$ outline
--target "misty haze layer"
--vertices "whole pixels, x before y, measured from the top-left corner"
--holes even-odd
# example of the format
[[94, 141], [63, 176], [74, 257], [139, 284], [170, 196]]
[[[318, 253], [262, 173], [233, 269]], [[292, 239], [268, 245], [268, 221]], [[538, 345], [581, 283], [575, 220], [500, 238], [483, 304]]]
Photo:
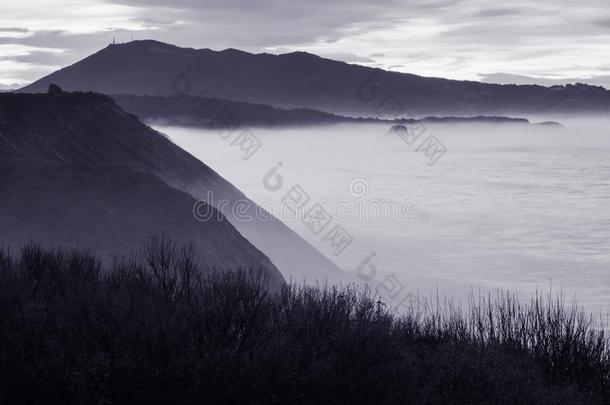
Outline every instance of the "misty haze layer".
[[[271, 211], [344, 269], [353, 272], [364, 262], [366, 270], [373, 264], [379, 272], [372, 284], [383, 282], [392, 273], [405, 287], [391, 299], [395, 305], [409, 292], [427, 293], [438, 287], [440, 292], [462, 297], [470, 287], [487, 289], [506, 288], [528, 294], [552, 286], [570, 296], [574, 293], [590, 309], [607, 309], [610, 305], [608, 264], [610, 260], [610, 212], [607, 208], [610, 185], [610, 142], [604, 132], [607, 120], [564, 118], [565, 128], [528, 127], [523, 125], [446, 125], [428, 126], [417, 142], [410, 145], [381, 125], [337, 125], [303, 129], [251, 130], [264, 144], [249, 160], [243, 160], [239, 151], [215, 132], [171, 127], [159, 128], [175, 142], [209, 165], [256, 202]], [[308, 207], [320, 201], [336, 222], [345, 227], [355, 239], [349, 248], [337, 257], [323, 234], [314, 234], [304, 223], [303, 216], [286, 210], [281, 200], [296, 184], [310, 196]], [[446, 146], [447, 152], [433, 165], [429, 165], [429, 158], [416, 146], [432, 134]], [[270, 187], [264, 179], [275, 166], [283, 183], [279, 190]]]

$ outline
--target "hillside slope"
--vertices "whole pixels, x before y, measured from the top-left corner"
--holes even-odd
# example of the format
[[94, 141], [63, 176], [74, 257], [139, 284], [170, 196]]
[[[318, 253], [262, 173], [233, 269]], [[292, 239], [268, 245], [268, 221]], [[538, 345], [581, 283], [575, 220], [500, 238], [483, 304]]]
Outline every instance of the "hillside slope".
[[[25, 176], [24, 185], [36, 179], [38, 174], [24, 171], [34, 167], [32, 161], [43, 165], [39, 173], [63, 173], [66, 167], [84, 166], [96, 169], [101, 167], [106, 168], [100, 177], [95, 169], [91, 172], [72, 170], [81, 185], [63, 189], [84, 187], [83, 193], [89, 192], [85, 184], [99, 184], [110, 193], [113, 187], [124, 187], [119, 195], [127, 194], [126, 184], [118, 183], [113, 185], [107, 167], [120, 168], [125, 174], [115, 174], [116, 178], [137, 174], [146, 175], [133, 183], [133, 193], [138, 199], [125, 212], [129, 220], [137, 220], [127, 215], [140, 205], [142, 210], [150, 209], [153, 224], [162, 222], [163, 210], [169, 210], [168, 215], [175, 215], [175, 226], [181, 226], [182, 221], [191, 218], [194, 223], [187, 226], [193, 232], [209, 222], [197, 222], [193, 215], [195, 199], [205, 199], [211, 192], [215, 204], [226, 200], [227, 204], [222, 206], [222, 213], [244, 237], [264, 253], [287, 278], [323, 279], [333, 274], [340, 275], [341, 271], [330, 261], [275, 218], [260, 219], [261, 215], [254, 215], [256, 210], [261, 210], [237, 189], [204, 164], [174, 144], [164, 136], [141, 123], [136, 117], [121, 110], [110, 97], [97, 94], [54, 92], [50, 94], [0, 94], [0, 157], [4, 163]], [[232, 245], [233, 236], [227, 236], [218, 245], [208, 240], [205, 254], [217, 254], [219, 263], [233, 254], [237, 260], [251, 249], [244, 244]], [[236, 201], [249, 201], [249, 211], [253, 221], [239, 220], [231, 210]], [[156, 205], [161, 196], [156, 198], [153, 190], [161, 188], [164, 184], [174, 199], [161, 206]], [[7, 193], [18, 183], [7, 181], [16, 175], [6, 178], [3, 184]], [[63, 165], [59, 170], [46, 165]], [[35, 198], [24, 193], [22, 199]], [[57, 188], [49, 187], [47, 191], [52, 192]], [[152, 227], [143, 226], [142, 232]], [[72, 181], [70, 176], [66, 176], [66, 181]], [[65, 204], [71, 204], [69, 197]]]

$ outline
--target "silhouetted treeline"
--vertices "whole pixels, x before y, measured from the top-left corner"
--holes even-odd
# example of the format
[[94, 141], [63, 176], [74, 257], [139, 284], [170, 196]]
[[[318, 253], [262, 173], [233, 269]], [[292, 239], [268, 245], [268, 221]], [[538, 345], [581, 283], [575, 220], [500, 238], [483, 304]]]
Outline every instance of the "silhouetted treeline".
[[131, 257], [116, 261], [111, 269], [102, 271], [99, 260], [90, 252], [49, 250], [30, 244], [16, 258], [3, 251], [0, 255], [0, 403], [11, 404], [381, 404], [587, 404], [608, 403], [608, 343], [602, 332], [593, 328], [590, 318], [560, 302], [539, 298], [525, 306], [509, 295], [499, 295], [494, 299], [473, 299], [467, 309], [426, 302], [404, 315], [396, 315], [366, 291], [353, 288], [338, 289], [288, 286], [278, 293], [269, 292], [261, 272], [216, 272], [206, 268], [192, 249], [178, 247], [167, 241], [153, 241]]

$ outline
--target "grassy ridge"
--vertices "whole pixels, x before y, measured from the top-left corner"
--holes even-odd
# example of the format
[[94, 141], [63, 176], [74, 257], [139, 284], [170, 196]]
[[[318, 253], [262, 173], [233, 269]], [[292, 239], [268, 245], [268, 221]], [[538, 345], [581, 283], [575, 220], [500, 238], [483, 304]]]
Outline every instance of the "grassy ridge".
[[27, 404], [199, 404], [203, 403], [284, 404], [582, 404], [609, 403], [608, 382], [608, 340], [582, 312], [560, 301], [539, 297], [524, 305], [507, 293], [491, 298], [473, 298], [467, 308], [424, 303], [407, 314], [395, 315], [369, 292], [355, 288], [316, 288], [290, 285], [277, 293], [269, 293], [262, 272], [217, 272], [207, 269], [192, 249], [179, 247], [168, 241], [153, 241], [131, 257], [117, 261], [109, 271], [102, 271], [99, 262], [91, 252], [47, 250], [35, 245], [28, 246], [16, 257], [0, 252], [0, 402]]

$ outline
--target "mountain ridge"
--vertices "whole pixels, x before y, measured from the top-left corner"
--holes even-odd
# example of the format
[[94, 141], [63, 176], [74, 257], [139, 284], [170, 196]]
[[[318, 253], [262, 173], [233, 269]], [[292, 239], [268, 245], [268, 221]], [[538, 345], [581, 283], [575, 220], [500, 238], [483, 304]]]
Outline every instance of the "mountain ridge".
[[44, 92], [50, 83], [56, 83], [66, 90], [94, 91], [106, 94], [124, 94], [158, 96], [180, 95], [173, 85], [177, 78], [187, 78], [190, 94], [195, 96], [206, 90], [218, 98], [269, 105], [282, 108], [310, 108], [341, 115], [378, 117], [384, 115], [390, 118], [429, 115], [520, 115], [534, 113], [585, 112], [606, 113], [610, 111], [610, 92], [602, 88], [584, 85], [549, 88], [533, 85], [519, 86], [490, 84], [471, 81], [459, 81], [395, 72], [337, 61], [302, 52], [274, 55], [267, 53], [254, 54], [242, 51], [183, 48], [150, 40], [108, 46], [80, 61], [47, 76], [21, 89], [21, 92]]
[[198, 97], [185, 95], [171, 96], [154, 96], [110, 95], [122, 109], [137, 116], [142, 120], [150, 125], [181, 126], [205, 128], [214, 128], [217, 119], [222, 112], [230, 112], [239, 120], [239, 124], [250, 127], [265, 127], [323, 125], [345, 123], [372, 123], [392, 125], [398, 123], [458, 123], [463, 122], [474, 123], [522, 123], [536, 125], [524, 118], [500, 116], [473, 116], [469, 117], [435, 116], [425, 116], [418, 119], [406, 118], [387, 120], [377, 118], [349, 117], [306, 108], [283, 109], [268, 105], [226, 100], [209, 97]]

